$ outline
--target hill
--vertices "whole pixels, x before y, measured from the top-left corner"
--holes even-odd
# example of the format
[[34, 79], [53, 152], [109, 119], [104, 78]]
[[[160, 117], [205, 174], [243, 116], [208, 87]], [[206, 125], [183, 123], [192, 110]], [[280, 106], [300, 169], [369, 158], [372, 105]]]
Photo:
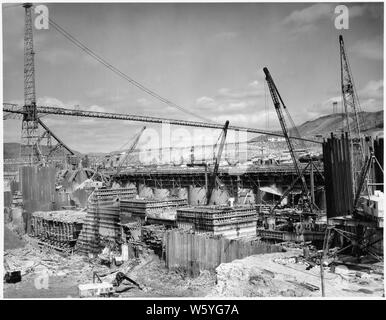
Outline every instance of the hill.
[[[313, 120], [307, 121], [300, 125], [298, 127], [299, 132], [302, 137], [313, 139], [318, 135], [325, 137], [329, 136], [333, 132], [337, 134], [342, 133], [342, 126], [345, 132], [347, 129], [343, 118], [344, 114], [338, 113], [319, 117], [319, 118]], [[361, 112], [359, 115], [362, 133], [369, 135], [378, 134], [383, 131], [384, 126], [383, 121], [383, 110], [375, 112]], [[250, 142], [260, 142], [265, 141], [269, 138], [266, 136], [260, 136], [250, 140]], [[353, 120], [351, 117], [350, 128], [353, 128], [354, 124]]]
[[[12, 142], [10, 143], [3, 143], [3, 151], [4, 159], [10, 159], [19, 158], [20, 156], [20, 143], [16, 143]], [[46, 154], [47, 152], [47, 146], [44, 146], [43, 144], [42, 149], [43, 153]], [[82, 155], [78, 151], [72, 150], [76, 155]]]
[[[323, 116], [311, 121], [308, 121], [299, 126], [298, 129], [301, 135], [305, 137], [311, 137], [320, 134], [324, 136], [328, 135], [332, 132], [336, 133], [341, 132], [343, 127], [344, 131], [348, 131], [344, 121], [343, 120], [344, 114], [340, 113], [338, 114], [334, 114]], [[369, 135], [379, 131], [383, 131], [383, 110], [376, 112], [361, 112], [359, 115], [361, 131], [365, 134]], [[354, 122], [351, 118], [350, 128], [354, 128]]]

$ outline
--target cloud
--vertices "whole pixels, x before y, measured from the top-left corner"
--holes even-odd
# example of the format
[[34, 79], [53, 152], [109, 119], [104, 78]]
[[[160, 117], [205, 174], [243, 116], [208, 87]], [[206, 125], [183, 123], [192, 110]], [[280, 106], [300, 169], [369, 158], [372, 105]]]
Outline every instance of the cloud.
[[63, 108], [68, 108], [62, 101], [56, 98], [52, 97], [44, 96], [45, 97], [38, 98], [37, 103], [39, 105], [56, 107]]
[[352, 46], [351, 51], [361, 57], [366, 58], [372, 60], [383, 60], [383, 45], [382, 47], [383, 42], [382, 38], [380, 36], [370, 39], [363, 39], [359, 41], [358, 41]]
[[256, 83], [252, 82], [253, 84], [251, 87], [251, 82], [245, 89], [237, 90], [233, 90], [226, 88], [222, 88], [218, 90], [218, 94], [216, 96], [217, 99], [230, 100], [254, 99], [261, 97], [264, 95], [264, 89], [263, 85], [259, 86], [258, 82], [256, 80]]
[[379, 110], [383, 108], [383, 96], [384, 84], [383, 80], [373, 80], [368, 82], [364, 88], [358, 91], [359, 100], [360, 100], [361, 109], [364, 111], [375, 111]]
[[108, 112], [108, 110], [103, 107], [96, 105], [92, 105], [85, 108], [86, 111], [99, 112]]
[[[324, 20], [327, 21], [333, 21], [337, 15], [335, 13], [335, 7], [339, 5], [338, 3], [317, 3], [303, 9], [291, 12], [288, 16], [284, 18], [282, 25], [287, 28], [290, 27], [293, 34], [304, 33], [318, 30], [317, 23], [318, 23]], [[374, 16], [374, 12], [376, 11], [372, 5], [363, 4], [361, 5], [357, 5], [347, 6], [349, 10], [349, 17], [350, 19], [361, 16], [368, 12], [372, 16]], [[378, 8], [379, 11], [379, 5]]]
[[259, 84], [259, 81], [257, 80], [256, 80], [252, 81], [252, 82], [248, 84], [248, 87], [254, 88], [258, 88]]
[[212, 104], [216, 101], [214, 99], [209, 97], [204, 96], [196, 99], [196, 104], [199, 105], [205, 105]]
[[302, 25], [314, 23], [318, 21], [327, 17], [331, 17], [334, 11], [334, 4], [321, 3], [315, 4], [301, 10], [294, 11], [288, 16], [284, 19], [283, 24], [290, 24], [292, 23], [298, 25]]
[[[380, 110], [383, 108], [383, 87], [384, 85], [383, 80], [370, 80], [364, 87], [357, 91], [359, 101], [360, 105], [362, 111], [372, 112]], [[307, 109], [307, 113], [305, 113], [307, 116], [307, 120], [311, 118], [314, 119], [321, 116], [331, 114], [333, 110], [333, 103], [335, 100], [338, 104], [338, 112], [342, 112], [342, 96], [334, 96], [323, 101], [315, 104]]]
[[201, 114], [205, 114], [206, 117], [217, 122], [222, 123], [229, 119], [232, 125], [249, 126], [260, 128], [266, 127], [267, 123], [267, 114], [274, 109], [268, 111], [264, 108], [265, 102], [265, 94], [264, 83], [256, 79], [250, 81], [241, 88], [235, 89], [225, 88], [221, 88], [212, 96], [203, 96], [196, 99], [195, 108], [195, 112]]
[[64, 108], [72, 109], [73, 108], [83, 109], [87, 110], [84, 108], [78, 106], [80, 106], [80, 102], [76, 100], [70, 100], [66, 102], [64, 102], [61, 100], [54, 97], [44, 96], [37, 99], [37, 105]]

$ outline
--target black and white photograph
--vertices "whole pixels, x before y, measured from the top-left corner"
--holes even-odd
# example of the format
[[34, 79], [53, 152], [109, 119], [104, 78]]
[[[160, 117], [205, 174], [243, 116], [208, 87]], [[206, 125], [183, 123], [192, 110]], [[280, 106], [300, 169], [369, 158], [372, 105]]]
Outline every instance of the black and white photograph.
[[[211, 305], [191, 304], [189, 310], [149, 304], [144, 315], [166, 315], [173, 319], [184, 314], [239, 314], [237, 299], [305, 300], [354, 299], [384, 300], [384, 109], [384, 2], [41, 2], [1, 1], [2, 152], [1, 179], [3, 213], [0, 224], [3, 283], [0, 295], [5, 300], [26, 299], [128, 300], [137, 299], [195, 299], [212, 300]], [[235, 299], [227, 308], [217, 299]]]

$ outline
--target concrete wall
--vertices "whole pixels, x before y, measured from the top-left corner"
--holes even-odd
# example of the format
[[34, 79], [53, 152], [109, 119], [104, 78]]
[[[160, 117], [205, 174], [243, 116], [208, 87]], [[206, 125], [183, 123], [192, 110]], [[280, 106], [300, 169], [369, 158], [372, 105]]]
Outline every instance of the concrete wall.
[[52, 167], [46, 167], [26, 166], [20, 168], [21, 191], [22, 191], [24, 209], [28, 212], [31, 213], [35, 211], [48, 211], [52, 209], [52, 205], [55, 200], [55, 181], [56, 169]]
[[140, 186], [139, 184], [138, 193], [139, 197], [144, 198], [149, 198], [149, 199], [154, 197], [154, 194], [152, 188], [146, 186], [141, 184]]
[[170, 191], [168, 189], [154, 188], [153, 190], [154, 198], [158, 200], [164, 200], [170, 197]]
[[170, 190], [170, 195], [173, 196], [178, 197], [180, 199], [188, 199], [188, 188], [174, 188]]
[[244, 258], [251, 255], [275, 252], [280, 252], [282, 249], [278, 246], [258, 241], [229, 240], [224, 238], [218, 239], [212, 239], [202, 236], [193, 234], [183, 233], [176, 231], [170, 231], [166, 233], [166, 265], [169, 269], [182, 267], [192, 274], [197, 275], [200, 270], [212, 270], [222, 263]]
[[218, 189], [214, 189], [212, 193], [212, 194], [209, 205], [210, 204], [220, 205], [223, 204], [227, 204], [230, 196], [228, 192], [225, 190]]
[[188, 201], [189, 205], [202, 205], [206, 204], [206, 192], [205, 188], [201, 187], [195, 187], [191, 186], [189, 187], [188, 196]]

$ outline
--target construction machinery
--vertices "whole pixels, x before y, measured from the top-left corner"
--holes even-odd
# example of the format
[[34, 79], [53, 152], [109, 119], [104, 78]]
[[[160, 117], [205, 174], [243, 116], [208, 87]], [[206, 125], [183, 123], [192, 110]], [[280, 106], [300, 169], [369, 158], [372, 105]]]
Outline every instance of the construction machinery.
[[[51, 157], [57, 150], [62, 149], [70, 155], [74, 154], [40, 119], [37, 111], [36, 100], [35, 73], [33, 38], [32, 7], [32, 3], [25, 3], [23, 6], [25, 10], [24, 43], [24, 106], [19, 109], [23, 112], [20, 151], [20, 156], [29, 164], [46, 165], [52, 160]], [[48, 152], [43, 149], [43, 139], [47, 142], [46, 148]], [[51, 137], [58, 142], [53, 146], [51, 142]]]
[[[332, 217], [328, 217], [328, 225], [326, 232], [324, 241], [322, 263], [330, 246], [335, 236], [344, 239], [344, 246], [335, 254], [337, 255], [342, 252], [347, 252], [350, 248], [352, 254], [360, 261], [362, 257], [368, 255], [379, 261], [383, 261], [383, 244], [381, 251], [378, 244], [383, 242], [383, 193], [378, 190], [373, 192], [372, 187], [379, 185], [383, 185], [383, 178], [381, 183], [370, 183], [371, 177], [374, 173], [375, 166], [377, 164], [383, 176], [383, 168], [375, 156], [371, 144], [372, 139], [363, 135], [360, 130], [365, 130], [364, 123], [361, 118], [362, 113], [346, 51], [342, 35], [339, 35], [341, 86], [342, 99], [346, 124], [346, 135], [349, 142], [349, 161], [351, 176], [350, 180], [352, 187], [350, 191], [349, 200], [353, 200], [353, 205], [348, 215]], [[321, 266], [321, 276], [324, 270]], [[352, 122], [351, 117], [354, 118]]]
[[135, 149], [136, 148], [141, 137], [147, 126], [143, 126], [139, 132], [134, 136], [133, 141], [127, 150], [122, 154], [121, 155], [117, 165], [115, 173], [111, 176], [110, 183], [110, 187], [114, 181], [121, 171], [129, 156]]
[[132, 144], [130, 146], [124, 153], [119, 160], [119, 162], [118, 162], [115, 175], [118, 175], [120, 172], [128, 157], [135, 149], [142, 135], [146, 128], [146, 126], [143, 126], [139, 132], [134, 136]]
[[220, 163], [222, 154], [224, 147], [225, 142], [229, 125], [229, 121], [227, 120], [219, 137], [220, 142], [218, 143], [218, 147], [217, 154], [214, 159], [214, 164], [213, 171], [210, 175], [208, 183], [207, 194], [207, 205], [209, 205], [212, 195], [213, 191], [216, 186], [218, 180], [218, 176], [217, 178]]
[[[263, 70], [265, 74], [268, 86], [279, 121], [288, 147], [289, 151], [295, 170], [297, 176], [301, 183], [302, 193], [303, 207], [311, 212], [312, 212], [314, 205], [310, 196], [309, 192], [303, 172], [300, 171], [299, 165], [299, 161], [294, 149], [293, 144], [289, 136], [289, 131], [283, 113], [283, 109], [287, 109], [285, 105], [275, 84], [268, 69], [265, 67]], [[271, 213], [279, 205], [284, 198], [294, 186], [296, 182], [294, 182], [281, 197], [277, 204], [271, 209]], [[288, 109], [285, 113], [289, 114]]]
[[[359, 181], [362, 167], [365, 163], [365, 158], [368, 151], [365, 146], [364, 138], [361, 132], [363, 128], [364, 122], [360, 120], [361, 114], [361, 109], [358, 96], [357, 95], [351, 70], [342, 35], [340, 35], [339, 38], [341, 73], [341, 87], [342, 99], [346, 121], [346, 128], [351, 145], [351, 161], [352, 171], [353, 191], [353, 195], [355, 195], [356, 191], [355, 187]], [[354, 125], [351, 124], [351, 114], [353, 118]]]

